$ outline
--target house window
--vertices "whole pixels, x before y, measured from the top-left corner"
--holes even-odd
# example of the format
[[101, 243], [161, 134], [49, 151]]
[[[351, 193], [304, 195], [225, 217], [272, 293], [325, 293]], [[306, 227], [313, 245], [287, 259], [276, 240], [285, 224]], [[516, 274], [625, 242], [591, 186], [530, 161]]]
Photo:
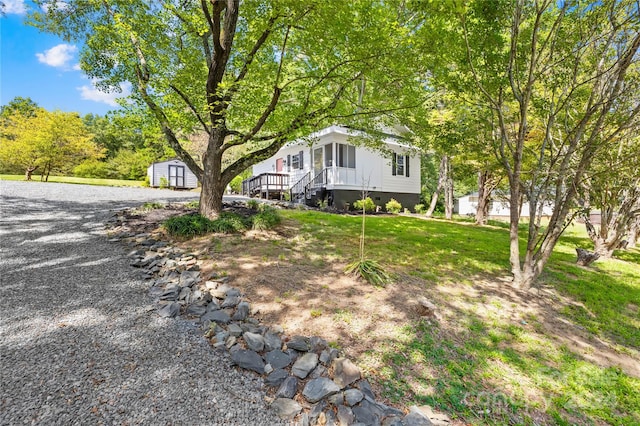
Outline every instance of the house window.
[[303, 151], [300, 151], [299, 154], [293, 155], [291, 157], [291, 168], [295, 170], [296, 169], [302, 169], [304, 168], [303, 155]]
[[403, 176], [410, 177], [409, 171], [410, 157], [407, 155], [401, 155], [393, 152], [392, 165], [392, 176]]
[[355, 169], [356, 167], [355, 150], [355, 146], [343, 144], [337, 144], [337, 163], [338, 167], [350, 168]]
[[329, 143], [331, 144], [326, 144], [324, 147], [324, 153], [325, 167], [332, 167], [333, 165], [333, 144]]

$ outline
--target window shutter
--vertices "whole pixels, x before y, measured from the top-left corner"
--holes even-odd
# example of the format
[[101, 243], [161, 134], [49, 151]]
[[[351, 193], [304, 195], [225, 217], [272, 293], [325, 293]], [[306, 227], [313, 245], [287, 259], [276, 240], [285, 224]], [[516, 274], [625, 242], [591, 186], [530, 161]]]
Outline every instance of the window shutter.
[[405, 157], [405, 165], [406, 177], [410, 177], [409, 170], [409, 160], [410, 158], [407, 154]]
[[394, 176], [396, 175], [397, 165], [397, 154], [395, 153], [393, 153], [392, 162], [392, 175]]
[[304, 167], [303, 155], [303, 151], [300, 151], [299, 154], [299, 169], [303, 169]]
[[287, 155], [287, 171], [291, 171], [291, 155]]

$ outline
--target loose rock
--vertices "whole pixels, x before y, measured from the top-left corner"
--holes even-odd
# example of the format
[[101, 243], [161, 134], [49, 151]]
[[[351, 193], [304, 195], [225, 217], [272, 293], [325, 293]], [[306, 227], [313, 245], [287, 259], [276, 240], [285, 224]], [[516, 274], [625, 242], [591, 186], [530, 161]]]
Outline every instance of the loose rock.
[[280, 350], [273, 350], [265, 354], [265, 359], [268, 363], [272, 365], [274, 369], [284, 368], [291, 364], [291, 360], [288, 354], [283, 352]]
[[282, 344], [280, 336], [273, 332], [267, 332], [264, 336], [265, 345], [265, 349], [266, 351], [270, 351], [278, 349], [278, 350], [282, 348]]
[[309, 373], [318, 365], [318, 355], [310, 352], [305, 354], [297, 360], [294, 364], [292, 368], [292, 374], [302, 379], [306, 378]]
[[302, 406], [294, 400], [286, 398], [277, 398], [271, 405], [271, 406], [280, 418], [292, 420], [302, 409]]
[[344, 391], [345, 401], [348, 406], [353, 406], [360, 402], [364, 397], [364, 395], [360, 390], [356, 389], [348, 389]]
[[168, 318], [172, 318], [178, 315], [180, 311], [180, 305], [177, 303], [170, 303], [163, 306], [160, 310], [159, 308], [158, 314], [162, 317]]
[[264, 349], [264, 341], [263, 337], [259, 334], [252, 333], [248, 332], [244, 332], [243, 337], [248, 348], [254, 351], [259, 352]]
[[361, 375], [360, 371], [356, 365], [352, 363], [349, 359], [345, 358], [339, 358], [334, 360], [333, 364], [334, 372], [333, 378], [334, 382], [338, 384], [342, 388], [343, 388], [360, 379]]
[[289, 375], [287, 371], [283, 369], [276, 369], [268, 375], [265, 381], [266, 384], [272, 387], [280, 386]]
[[236, 311], [232, 317], [232, 320], [237, 321], [243, 321], [247, 318], [249, 313], [250, 307], [249, 303], [242, 301], [244, 302], [240, 302], [237, 306]]
[[254, 371], [260, 374], [264, 373], [264, 368], [265, 364], [263, 359], [256, 352], [249, 350], [239, 350], [232, 353], [231, 357], [234, 363], [240, 367]]
[[319, 401], [325, 397], [340, 391], [341, 388], [334, 382], [330, 379], [320, 377], [322, 378], [314, 379], [310, 380], [306, 385], [303, 391], [303, 395], [309, 402], [314, 403]]
[[298, 386], [298, 380], [294, 377], [289, 375], [283, 382], [280, 386], [275, 395], [276, 398], [292, 398], [296, 395]]
[[355, 416], [350, 408], [343, 405], [337, 405], [337, 418], [340, 426], [345, 426], [352, 425], [355, 419]]
[[310, 343], [308, 338], [303, 336], [293, 336], [289, 342], [287, 342], [287, 348], [297, 350], [303, 352], [308, 352], [310, 349]]

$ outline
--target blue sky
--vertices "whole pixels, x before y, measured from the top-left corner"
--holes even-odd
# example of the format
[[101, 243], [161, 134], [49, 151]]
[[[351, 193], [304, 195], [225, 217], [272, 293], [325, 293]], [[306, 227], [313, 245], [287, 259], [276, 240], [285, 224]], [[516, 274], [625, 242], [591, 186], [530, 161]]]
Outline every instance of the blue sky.
[[48, 110], [74, 111], [84, 115], [90, 113], [102, 115], [111, 110], [118, 108], [114, 97], [122, 94], [108, 94], [99, 92], [79, 68], [78, 62], [80, 45], [66, 43], [57, 37], [44, 33], [23, 23], [30, 3], [23, 0], [3, 0], [5, 16], [0, 17], [0, 105], [4, 105], [17, 96], [29, 97], [40, 106]]

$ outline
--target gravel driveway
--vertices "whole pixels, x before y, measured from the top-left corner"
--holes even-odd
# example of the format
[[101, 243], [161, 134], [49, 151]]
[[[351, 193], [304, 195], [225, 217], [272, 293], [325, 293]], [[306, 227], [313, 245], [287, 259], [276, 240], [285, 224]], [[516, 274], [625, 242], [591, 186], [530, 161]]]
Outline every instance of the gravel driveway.
[[0, 424], [86, 425], [99, 424], [271, 425], [281, 423], [265, 405], [260, 379], [251, 374], [233, 369], [227, 353], [214, 351], [189, 322], [159, 318], [146, 292], [148, 286], [128, 263], [124, 246], [107, 241], [102, 225], [115, 209], [138, 205], [145, 201], [188, 200], [196, 198], [195, 194], [152, 189], [99, 187], [50, 183], [0, 181], [0, 358]]

